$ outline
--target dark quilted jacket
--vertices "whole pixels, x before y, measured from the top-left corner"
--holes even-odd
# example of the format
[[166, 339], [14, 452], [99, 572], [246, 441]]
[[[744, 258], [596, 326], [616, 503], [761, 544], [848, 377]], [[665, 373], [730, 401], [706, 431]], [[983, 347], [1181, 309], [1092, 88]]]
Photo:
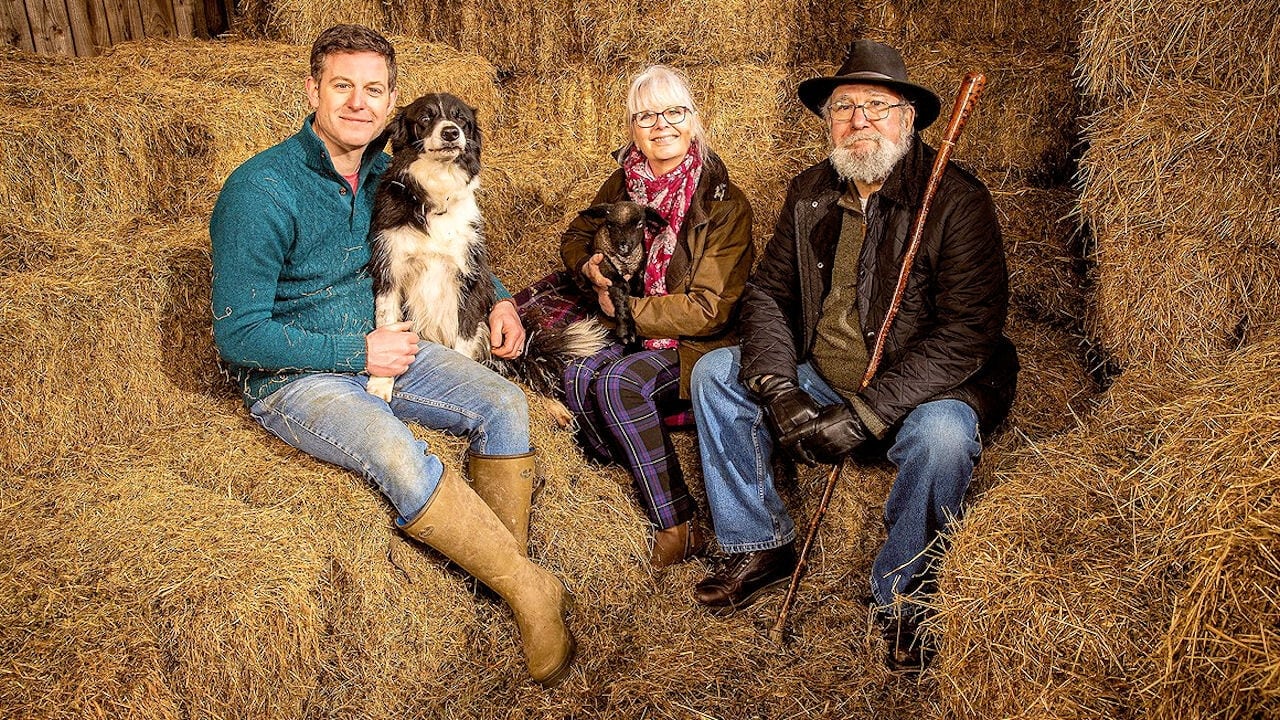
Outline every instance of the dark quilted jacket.
[[[1008, 306], [1008, 279], [1000, 232], [991, 196], [981, 182], [951, 163], [938, 186], [902, 305], [892, 327], [877, 374], [853, 404], [866, 421], [868, 409], [875, 414], [868, 426], [881, 437], [896, 426], [913, 408], [927, 401], [955, 397], [973, 406], [987, 431], [1005, 418], [1014, 396], [1018, 365], [1015, 349], [1003, 333]], [[772, 239], [746, 287], [742, 309], [743, 361], [741, 379], [768, 373], [794, 376], [797, 363], [809, 360], [823, 301], [829, 289], [842, 210], [836, 203], [844, 189], [830, 161], [824, 160], [793, 178]], [[918, 209], [936, 152], [919, 140], [867, 204], [867, 235], [859, 258], [858, 310], [869, 355], [891, 301], [913, 218]]]

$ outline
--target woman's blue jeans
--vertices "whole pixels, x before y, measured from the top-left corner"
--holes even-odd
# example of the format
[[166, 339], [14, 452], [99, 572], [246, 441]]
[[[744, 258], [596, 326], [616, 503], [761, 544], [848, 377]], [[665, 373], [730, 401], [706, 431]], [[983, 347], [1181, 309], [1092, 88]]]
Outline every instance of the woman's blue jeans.
[[[957, 399], [923, 403], [906, 416], [894, 438], [887, 457], [897, 466], [897, 475], [883, 510], [888, 536], [873, 564], [871, 586], [878, 605], [890, 605], [896, 595], [914, 595], [927, 590], [936, 568], [940, 534], [960, 516], [962, 502], [981, 451], [976, 411]], [[726, 553], [739, 553], [780, 547], [795, 540], [795, 526], [775, 488], [771, 462], [773, 441], [761, 406], [739, 381], [740, 347], [728, 347], [706, 354], [695, 366], [692, 376], [692, 396], [707, 496], [718, 542]], [[844, 402], [809, 363], [798, 366], [799, 386], [823, 405]]]
[[376, 485], [395, 507], [402, 521], [411, 520], [428, 504], [443, 473], [443, 465], [423, 441], [416, 439], [404, 421], [470, 438], [471, 451], [488, 455], [518, 455], [529, 451], [529, 420], [526, 394], [520, 388], [489, 369], [455, 351], [438, 344], [423, 342], [411, 367], [396, 379], [392, 402], [387, 403], [365, 391], [368, 376], [343, 373], [318, 373], [297, 379], [254, 404], [249, 411], [260, 424], [287, 443], [319, 459], [359, 473]]

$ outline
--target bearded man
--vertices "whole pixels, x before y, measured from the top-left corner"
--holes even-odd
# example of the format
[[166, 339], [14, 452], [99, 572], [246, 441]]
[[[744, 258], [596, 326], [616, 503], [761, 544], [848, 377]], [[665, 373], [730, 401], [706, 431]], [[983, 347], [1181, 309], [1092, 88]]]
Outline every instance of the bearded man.
[[786, 583], [797, 562], [794, 524], [775, 489], [771, 458], [776, 449], [810, 465], [887, 456], [898, 471], [883, 511], [888, 536], [872, 566], [871, 599], [888, 642], [890, 668], [912, 670], [927, 664], [931, 650], [919, 631], [928, 595], [933, 592], [944, 530], [959, 517], [985, 433], [1005, 418], [1013, 398], [1018, 367], [1016, 352], [1003, 333], [1008, 303], [1008, 280], [1000, 233], [990, 193], [978, 179], [949, 164], [939, 184], [898, 314], [885, 339], [882, 360], [866, 386], [863, 378], [894, 293], [912, 222], [920, 206], [936, 152], [916, 136], [939, 116], [940, 101], [933, 91], [908, 81], [903, 59], [893, 47], [859, 39], [835, 76], [812, 78], [799, 85], [799, 99], [826, 122], [832, 148], [829, 157], [793, 178], [772, 238], [743, 295], [741, 345], [704, 355], [692, 373], [692, 393], [708, 500], [724, 561], [694, 588], [695, 599], [716, 614], [730, 613], [749, 604], [764, 590]]

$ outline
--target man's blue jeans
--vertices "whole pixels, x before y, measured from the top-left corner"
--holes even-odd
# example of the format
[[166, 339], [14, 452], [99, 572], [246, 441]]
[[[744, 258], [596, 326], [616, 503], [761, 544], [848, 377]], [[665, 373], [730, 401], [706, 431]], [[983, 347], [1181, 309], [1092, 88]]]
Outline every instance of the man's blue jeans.
[[[878, 605], [891, 605], [895, 595], [912, 595], [922, 591], [921, 585], [933, 579], [939, 534], [961, 514], [961, 504], [981, 450], [976, 412], [959, 400], [941, 400], [921, 404], [905, 418], [887, 454], [899, 470], [884, 509], [888, 537], [873, 564], [871, 586]], [[740, 347], [728, 347], [706, 354], [695, 366], [692, 376], [692, 397], [707, 495], [718, 541], [725, 552], [738, 553], [775, 548], [795, 540], [795, 526], [775, 489], [771, 461], [773, 442], [762, 408], [739, 381]], [[798, 366], [799, 386], [823, 405], [844, 402], [809, 363]]]
[[428, 504], [444, 471], [441, 461], [429, 451], [427, 444], [415, 438], [403, 421], [411, 421], [429, 428], [469, 437], [472, 452], [489, 455], [515, 455], [529, 452], [529, 421], [527, 399], [522, 389], [489, 369], [455, 351], [438, 344], [423, 342], [411, 367], [396, 379], [393, 397], [389, 405], [366, 391], [367, 376], [341, 373], [321, 373], [299, 378], [254, 404], [250, 412], [260, 424], [287, 443], [319, 459], [359, 473], [375, 484], [390, 501], [405, 522], [411, 520]]

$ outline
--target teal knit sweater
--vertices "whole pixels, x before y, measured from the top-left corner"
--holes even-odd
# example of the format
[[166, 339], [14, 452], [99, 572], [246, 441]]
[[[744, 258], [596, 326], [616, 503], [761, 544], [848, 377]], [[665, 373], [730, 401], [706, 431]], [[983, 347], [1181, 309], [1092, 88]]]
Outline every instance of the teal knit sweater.
[[[313, 132], [310, 115], [297, 134], [251, 158], [233, 172], [222, 188], [210, 221], [213, 272], [212, 303], [214, 339], [224, 364], [250, 406], [291, 381], [311, 372], [363, 372], [366, 361], [365, 335], [374, 329], [373, 283], [366, 268], [370, 255], [367, 237], [378, 180], [389, 164], [388, 155], [371, 145], [362, 158], [356, 194], [335, 168], [321, 139]], [[511, 296], [494, 278], [500, 299]]]

